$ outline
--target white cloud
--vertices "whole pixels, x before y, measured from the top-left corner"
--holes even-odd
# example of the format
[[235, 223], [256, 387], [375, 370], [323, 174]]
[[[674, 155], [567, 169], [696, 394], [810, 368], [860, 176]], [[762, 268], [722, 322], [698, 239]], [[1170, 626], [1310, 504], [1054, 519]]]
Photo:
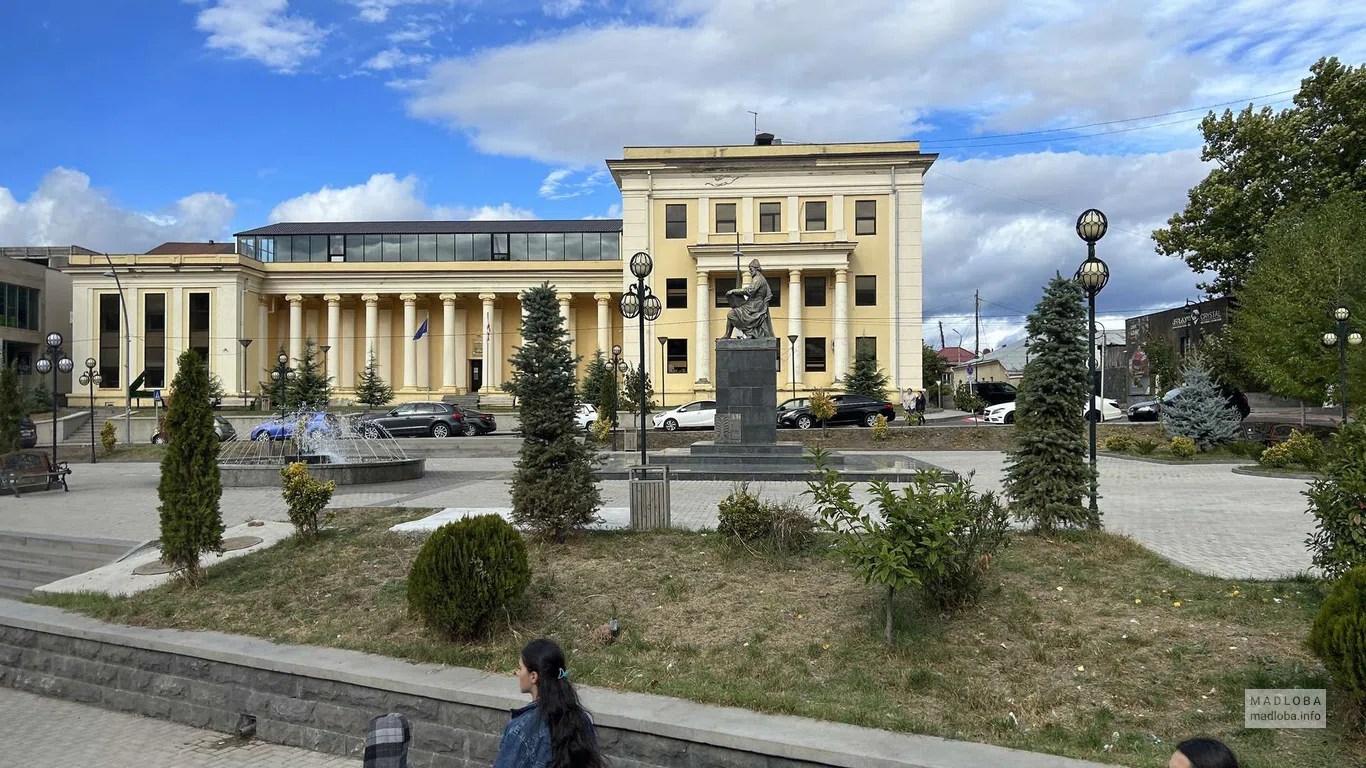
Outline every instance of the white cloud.
[[610, 173], [605, 169], [600, 169], [590, 173], [584, 170], [571, 168], [559, 168], [551, 171], [544, 179], [538, 191], [541, 197], [549, 199], [566, 199], [592, 193], [596, 187], [605, 183], [610, 177]]
[[403, 67], [416, 66], [429, 60], [430, 56], [419, 54], [408, 54], [395, 47], [379, 52], [364, 63], [361, 68], [379, 71], [385, 71]]
[[374, 23], [379, 23], [387, 21], [391, 10], [396, 7], [407, 4], [416, 4], [428, 2], [432, 0], [349, 0], [350, 4], [358, 9], [357, 18], [363, 21]]
[[1366, 39], [1351, 32], [1366, 21], [1366, 6], [1325, 0], [1210, 2], [1159, 0], [1144, 4], [1058, 0], [1044, 4], [989, 0], [865, 0], [851, 4], [820, 0], [677, 0], [650, 21], [611, 22], [579, 27], [439, 61], [407, 101], [411, 115], [446, 123], [486, 153], [534, 158], [555, 165], [580, 165], [616, 155], [623, 145], [647, 143], [746, 143], [752, 110], [760, 112], [760, 126], [792, 141], [883, 140], [921, 131], [923, 122], [951, 112], [984, 129], [999, 130], [1131, 117], [1293, 87], [1323, 50], [1333, 50], [1349, 61], [1366, 57]]
[[386, 38], [395, 45], [406, 43], [422, 43], [430, 45], [429, 40], [436, 30], [434, 26], [424, 26], [411, 23], [401, 29], [387, 34]]
[[322, 43], [328, 32], [307, 18], [287, 15], [288, 0], [218, 0], [215, 5], [201, 11], [197, 18], [197, 29], [210, 34], [205, 44], [211, 49], [226, 51], [237, 57], [256, 60], [277, 71], [284, 73], [293, 73], [303, 61], [321, 54]]
[[225, 195], [211, 192], [198, 192], [179, 199], [165, 208], [152, 211], [138, 211], [122, 206], [103, 192], [91, 187], [89, 177], [80, 171], [59, 167], [47, 173], [27, 200], [19, 201], [8, 188], [0, 187], [0, 242], [17, 245], [77, 245], [107, 252], [141, 252], [166, 241], [185, 241], [226, 240], [230, 235], [229, 227], [237, 208]]
[[401, 178], [391, 173], [372, 175], [365, 183], [341, 188], [323, 187], [317, 191], [306, 193], [280, 203], [270, 212], [270, 222], [287, 221], [307, 222], [322, 221], [416, 220], [446, 219], [459, 220], [536, 219], [532, 211], [515, 207], [505, 202], [497, 206], [429, 205], [424, 198], [420, 180], [412, 174]]
[[581, 217], [586, 220], [617, 219], [621, 218], [622, 209], [620, 204], [613, 203], [608, 208], [606, 215], [592, 214]]
[[584, 0], [548, 0], [542, 4], [542, 10], [546, 15], [558, 18], [566, 18], [579, 12], [582, 8], [584, 4]]

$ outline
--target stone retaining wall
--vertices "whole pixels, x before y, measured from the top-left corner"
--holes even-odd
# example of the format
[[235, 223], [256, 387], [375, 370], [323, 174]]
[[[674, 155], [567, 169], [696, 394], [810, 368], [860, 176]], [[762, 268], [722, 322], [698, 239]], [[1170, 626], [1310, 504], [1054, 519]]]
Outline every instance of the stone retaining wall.
[[[423, 665], [337, 649], [276, 645], [259, 639], [213, 633], [144, 629], [111, 625], [46, 607], [0, 600], [0, 685], [223, 732], [234, 732], [246, 716], [255, 717], [257, 739], [335, 754], [361, 755], [367, 723], [374, 715], [390, 711], [405, 713], [413, 724], [414, 768], [483, 767], [492, 764], [510, 709], [524, 704], [512, 677], [468, 669]], [[805, 768], [822, 765], [897, 768], [1100, 768], [1097, 764], [988, 746], [701, 705], [664, 697], [583, 688], [579, 691], [598, 725], [599, 739], [615, 768]]]

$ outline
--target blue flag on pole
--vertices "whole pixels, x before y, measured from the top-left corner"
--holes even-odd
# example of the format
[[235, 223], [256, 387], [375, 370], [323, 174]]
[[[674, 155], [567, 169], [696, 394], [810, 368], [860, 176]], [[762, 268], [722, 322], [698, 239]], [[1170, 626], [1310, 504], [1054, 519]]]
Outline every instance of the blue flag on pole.
[[413, 338], [414, 340], [418, 340], [428, 333], [428, 323], [429, 317], [424, 317], [423, 322], [417, 330]]

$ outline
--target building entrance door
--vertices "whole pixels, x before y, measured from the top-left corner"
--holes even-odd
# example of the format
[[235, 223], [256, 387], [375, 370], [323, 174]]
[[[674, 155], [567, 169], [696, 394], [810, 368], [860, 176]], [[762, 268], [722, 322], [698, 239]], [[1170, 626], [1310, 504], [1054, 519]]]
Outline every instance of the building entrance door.
[[482, 383], [482, 359], [472, 359], [469, 361], [470, 369], [470, 392], [477, 392], [481, 389]]

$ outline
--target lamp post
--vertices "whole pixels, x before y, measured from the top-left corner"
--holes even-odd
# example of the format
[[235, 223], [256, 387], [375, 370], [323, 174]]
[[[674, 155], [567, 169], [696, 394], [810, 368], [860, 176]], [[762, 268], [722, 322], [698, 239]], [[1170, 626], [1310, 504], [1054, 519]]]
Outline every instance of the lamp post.
[[621, 345], [614, 345], [612, 348], [612, 367], [614, 383], [613, 412], [609, 415], [613, 436], [613, 451], [617, 450], [617, 429], [618, 425], [617, 414], [619, 408], [617, 402], [620, 393], [619, 372], [622, 372], [622, 368], [623, 362], [620, 358], [622, 350]]
[[795, 400], [797, 396], [796, 379], [796, 363], [795, 344], [799, 337], [797, 334], [789, 334], [787, 337], [790, 344], [790, 358], [791, 376], [792, 396]]
[[79, 381], [81, 385], [89, 387], [89, 404], [91, 431], [91, 463], [97, 463], [94, 406], [94, 389], [96, 384], [100, 383], [102, 376], [96, 371], [97, 361], [93, 358], [88, 358], [85, 362], [86, 371], [81, 374]]
[[653, 263], [648, 253], [641, 251], [633, 255], [630, 262], [631, 273], [636, 277], [636, 285], [630, 286], [620, 299], [620, 311], [624, 318], [631, 319], [638, 319], [639, 335], [639, 351], [641, 358], [638, 364], [639, 384], [639, 436], [642, 467], [648, 463], [645, 426], [647, 391], [647, 373], [644, 369], [644, 356], [646, 347], [645, 332], [645, 324], [647, 320], [652, 322], [658, 318], [662, 309], [662, 305], [658, 297], [654, 295], [645, 284], [645, 279], [652, 271]]
[[53, 437], [52, 452], [52, 463], [55, 468], [57, 464], [58, 428], [58, 402], [57, 398], [58, 380], [58, 373], [69, 373], [73, 370], [74, 364], [70, 358], [66, 357], [62, 347], [64, 339], [60, 333], [53, 332], [46, 335], [47, 353], [35, 363], [35, 369], [41, 376], [51, 372], [53, 377], [52, 388], [52, 433]]
[[238, 342], [242, 350], [242, 371], [241, 388], [244, 409], [248, 408], [248, 399], [249, 393], [247, 381], [247, 350], [254, 341], [251, 339], [239, 339]]
[[133, 351], [133, 341], [126, 300], [119, 276], [107, 251], [104, 256], [109, 268], [102, 276], [114, 278], [119, 297], [124, 329], [126, 349], [124, 355], [125, 422], [125, 438], [132, 444], [131, 421], [131, 395], [132, 391], [131, 362]]
[[[1088, 209], [1079, 216], [1076, 223], [1076, 230], [1079, 237], [1087, 243], [1088, 253], [1086, 260], [1077, 268], [1074, 278], [1087, 296], [1088, 304], [1088, 334], [1093, 333], [1095, 325], [1095, 298], [1109, 280], [1109, 267], [1095, 255], [1095, 245], [1106, 233], [1108, 222], [1106, 216], [1098, 209]], [[1091, 525], [1098, 526], [1100, 518], [1097, 501], [1097, 423], [1095, 401], [1098, 396], [1096, 373], [1096, 349], [1094, 343], [1088, 343], [1088, 376], [1091, 401], [1085, 411], [1089, 425], [1089, 454], [1091, 473], [1089, 501], [1089, 517]]]
[[[297, 374], [294, 369], [288, 366], [289, 359], [286, 353], [280, 353], [277, 357], [277, 366], [272, 370], [270, 375], [273, 382], [278, 384], [283, 380], [287, 383], [294, 380]], [[284, 412], [286, 398], [282, 390], [278, 406], [283, 414]]]
[[1362, 344], [1362, 335], [1349, 327], [1350, 310], [1344, 305], [1336, 308], [1332, 314], [1337, 324], [1337, 332], [1328, 332], [1323, 335], [1322, 342], [1326, 348], [1338, 347], [1339, 357], [1339, 395], [1342, 423], [1346, 424], [1348, 419], [1347, 379], [1346, 364], [1346, 351], [1349, 344], [1354, 346]]
[[657, 337], [661, 347], [661, 402], [660, 406], [662, 410], [667, 410], [667, 401], [665, 377], [667, 372], [667, 345], [670, 338], [662, 335]]

